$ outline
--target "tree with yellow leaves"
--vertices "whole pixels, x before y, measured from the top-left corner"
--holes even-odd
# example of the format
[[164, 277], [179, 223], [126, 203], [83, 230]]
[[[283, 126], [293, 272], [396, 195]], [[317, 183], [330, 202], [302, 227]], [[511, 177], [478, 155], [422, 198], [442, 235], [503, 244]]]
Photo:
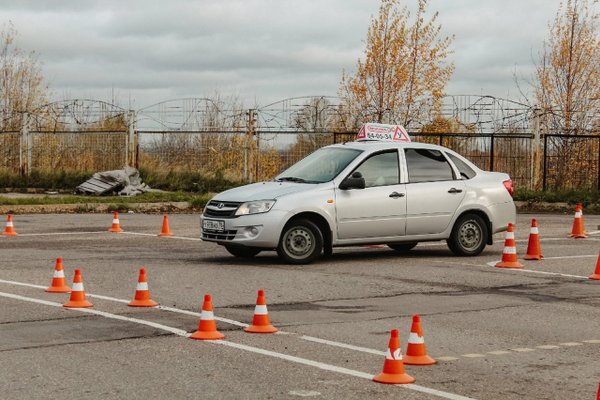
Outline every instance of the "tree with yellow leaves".
[[549, 28], [549, 38], [545, 43], [535, 74], [534, 94], [540, 113], [542, 122], [548, 133], [575, 134], [582, 134], [591, 128], [598, 117], [596, 112], [600, 103], [600, 33], [598, 26], [600, 15], [594, 9], [594, 2], [587, 0], [567, 0], [559, 9], [555, 18]]
[[559, 185], [563, 187], [588, 187], [591, 183], [588, 173], [581, 173], [589, 168], [588, 161], [589, 155], [598, 152], [587, 142], [580, 142], [571, 135], [591, 133], [598, 124], [600, 100], [600, 33], [598, 25], [600, 15], [597, 10], [597, 2], [593, 0], [567, 0], [558, 10], [555, 19], [549, 26], [549, 37], [545, 44], [536, 68], [533, 87], [540, 129], [544, 133], [562, 135], [558, 137], [550, 137], [547, 143], [547, 154], [556, 160], [548, 170], [549, 186]]
[[9, 23], [0, 28], [0, 131], [20, 131], [24, 113], [32, 113], [47, 101], [48, 89], [44, 81], [39, 62], [34, 52], [26, 53], [19, 48], [15, 46], [16, 30], [12, 24]]
[[378, 16], [373, 18], [367, 34], [366, 46], [364, 59], [358, 59], [356, 74], [352, 76], [343, 71], [339, 94], [342, 99], [342, 110], [352, 116], [351, 120], [344, 121], [347, 128], [353, 128], [364, 122], [398, 123], [408, 127], [429, 121], [426, 110], [430, 110], [432, 105], [438, 104], [444, 93], [444, 89], [454, 70], [454, 64], [446, 62], [453, 37], [441, 36], [441, 26], [437, 22], [438, 12], [434, 13], [430, 19], [426, 19], [428, 0], [418, 0], [418, 9], [413, 23], [407, 7], [400, 8], [397, 0], [382, 0]]

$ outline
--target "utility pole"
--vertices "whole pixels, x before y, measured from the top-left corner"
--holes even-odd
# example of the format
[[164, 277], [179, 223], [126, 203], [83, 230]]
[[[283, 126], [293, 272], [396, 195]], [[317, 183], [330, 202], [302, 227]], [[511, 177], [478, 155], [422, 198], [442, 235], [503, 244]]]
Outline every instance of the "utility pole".
[[541, 160], [542, 162], [541, 151], [541, 139], [540, 124], [541, 110], [536, 107], [533, 111], [532, 122], [533, 140], [534, 138], [532, 149], [531, 165], [532, 177], [532, 190], [538, 190], [541, 188], [542, 178], [542, 167]]
[[254, 144], [256, 116], [256, 109], [249, 109], [246, 113], [247, 118], [246, 127], [246, 143], [244, 151], [244, 179], [252, 182], [255, 178], [255, 173], [253, 173], [254, 160], [255, 156], [254, 151]]

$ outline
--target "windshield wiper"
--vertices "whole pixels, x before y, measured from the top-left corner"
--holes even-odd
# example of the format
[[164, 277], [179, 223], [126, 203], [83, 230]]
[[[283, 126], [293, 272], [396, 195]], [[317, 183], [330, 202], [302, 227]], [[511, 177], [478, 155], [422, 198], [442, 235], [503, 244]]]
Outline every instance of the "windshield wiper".
[[319, 182], [313, 181], [309, 181], [302, 178], [296, 177], [282, 177], [275, 180], [278, 181], [284, 181], [300, 183], [317, 183]]

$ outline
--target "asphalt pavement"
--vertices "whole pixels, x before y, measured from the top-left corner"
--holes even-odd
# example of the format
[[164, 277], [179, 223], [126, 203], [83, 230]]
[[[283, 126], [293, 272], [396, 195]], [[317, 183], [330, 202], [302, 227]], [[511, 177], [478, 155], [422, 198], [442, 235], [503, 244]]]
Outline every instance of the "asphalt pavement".
[[[304, 398], [327, 399], [595, 399], [600, 379], [600, 281], [589, 280], [598, 260], [600, 216], [585, 216], [587, 239], [568, 239], [574, 215], [518, 215], [515, 232], [517, 253], [525, 268], [516, 270], [495, 268], [504, 248], [504, 234], [495, 235], [495, 244], [476, 257], [454, 257], [443, 242], [422, 243], [405, 255], [384, 247], [352, 247], [335, 249], [332, 257], [304, 266], [283, 265], [274, 252], [263, 252], [251, 260], [232, 257], [220, 246], [199, 240], [199, 214], [175, 214], [168, 216], [174, 237], [159, 237], [163, 215], [120, 214], [121, 234], [109, 233], [113, 214], [60, 214], [14, 215], [14, 228], [19, 236], [0, 238], [0, 399], [293, 399]], [[414, 313], [420, 315], [428, 354], [439, 362], [431, 366], [405, 366], [405, 371], [417, 380], [413, 385], [386, 385], [373, 382], [372, 377], [382, 371], [391, 330], [398, 329], [404, 353]], [[88, 310], [62, 308], [70, 295], [46, 293], [44, 289], [50, 285], [57, 256], [62, 258], [69, 286], [76, 268], [81, 270], [87, 299], [95, 306]], [[218, 330], [226, 336], [222, 341], [194, 341], [188, 336], [198, 328], [204, 294], [211, 294]], [[242, 331], [252, 320], [258, 288], [265, 290], [270, 320], [281, 331], [276, 334], [250, 334]], [[161, 305], [157, 308], [133, 308], [126, 305], [133, 297], [141, 267], [146, 269], [151, 297]], [[543, 261], [524, 261], [530, 226], [533, 217], [538, 222]]]

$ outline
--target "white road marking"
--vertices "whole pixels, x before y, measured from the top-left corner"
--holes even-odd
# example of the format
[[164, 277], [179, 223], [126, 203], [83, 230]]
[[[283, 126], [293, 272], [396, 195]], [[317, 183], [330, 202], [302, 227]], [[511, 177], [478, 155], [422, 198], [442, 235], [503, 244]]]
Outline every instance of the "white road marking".
[[535, 351], [535, 349], [529, 348], [513, 348], [509, 350], [511, 350], [515, 352], [531, 352]]
[[328, 345], [338, 347], [344, 348], [357, 351], [378, 355], [385, 356], [386, 352], [368, 348], [356, 346], [348, 344], [323, 339], [310, 336], [303, 335], [298, 337], [300, 338], [309, 341]]
[[47, 233], [27, 234], [19, 234], [18, 236], [22, 237], [43, 236], [67, 235], [72, 235], [93, 234], [100, 234], [105, 232], [100, 232], [94, 231], [96, 232], [67, 232]]
[[485, 355], [484, 354], [472, 353], [468, 353], [470, 354], [465, 354], [461, 355], [461, 357], [470, 358], [478, 358], [485, 357]]
[[499, 350], [497, 351], [491, 351], [487, 352], [487, 354], [498, 355], [502, 355], [511, 354], [511, 352], [503, 350]]
[[[136, 235], [141, 236], [158, 237], [158, 234], [141, 233], [133, 232], [121, 232], [121, 234]], [[202, 239], [198, 238], [185, 237], [177, 236], [171, 236], [165, 238], [174, 239], [186, 240], [197, 241], [202, 241]]]
[[541, 349], [547, 350], [548, 349], [559, 349], [560, 347], [561, 346], [551, 345], [538, 345], [540, 346], [536, 346], [536, 348]]
[[[294, 356], [286, 354], [223, 340], [213, 340], [208, 342], [247, 351], [317, 368], [323, 370], [339, 373], [364, 379], [372, 380], [374, 375], [359, 371]], [[100, 316], [111, 319], [140, 324], [169, 332], [182, 337], [188, 337], [192, 335], [186, 331], [176, 328], [136, 318], [132, 318], [88, 308], [65, 309], [70, 312], [75, 311]], [[439, 390], [413, 384], [395, 385], [404, 388], [452, 400], [475, 400], [471, 398]], [[10, 293], [0, 292], [0, 297], [4, 297], [24, 301], [51, 306], [63, 308], [62, 304], [54, 302], [12, 294]]]
[[561, 346], [571, 347], [576, 346], [580, 346], [584, 344], [577, 342], [567, 342], [565, 343], [557, 343]]
[[[526, 273], [532, 273], [548, 275], [555, 276], [559, 276], [573, 278], [586, 279], [590, 279], [586, 276], [583, 276], [567, 274], [558, 273], [550, 272], [535, 270], [512, 268], [511, 271]], [[497, 261], [493, 261], [485, 264], [491, 267], [495, 267], [495, 265], [499, 260]]]

